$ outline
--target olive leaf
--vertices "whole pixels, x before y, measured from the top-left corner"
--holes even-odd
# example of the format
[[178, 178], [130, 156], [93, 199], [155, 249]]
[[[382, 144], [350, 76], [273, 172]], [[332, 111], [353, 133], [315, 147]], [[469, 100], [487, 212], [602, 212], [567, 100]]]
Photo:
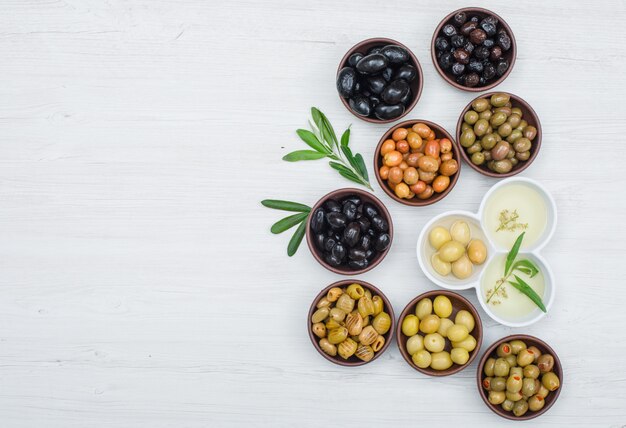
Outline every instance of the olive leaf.
[[321, 153], [317, 151], [307, 150], [298, 150], [300, 151], [295, 151], [288, 154], [283, 157], [283, 160], [291, 162], [306, 160], [315, 160], [323, 158], [327, 156], [325, 153]]
[[528, 297], [545, 313], [547, 311], [544, 305], [540, 296], [524, 281], [517, 275], [513, 275], [517, 282], [509, 281], [509, 284], [513, 285], [517, 289]]
[[350, 127], [348, 127], [344, 132], [342, 135], [341, 140], [341, 147], [346, 146], [346, 148], [349, 144], [350, 132]]
[[303, 221], [298, 228], [292, 237], [288, 244], [287, 253], [289, 257], [293, 256], [296, 252], [305, 234], [307, 221]]
[[327, 154], [331, 153], [331, 150], [319, 141], [316, 135], [310, 131], [303, 129], [298, 129], [296, 132], [301, 139], [303, 141], [307, 144], [312, 148], [318, 152]]
[[504, 275], [507, 276], [511, 273], [510, 269], [519, 251], [525, 232], [522, 232], [518, 237], [515, 242], [513, 246], [508, 254], [506, 259]]
[[305, 212], [306, 213], [301, 213], [292, 215], [284, 218], [275, 223], [271, 228], [271, 232], [275, 234], [279, 234], [293, 227], [301, 222], [308, 217], [309, 213]]
[[290, 201], [278, 200], [267, 199], [260, 202], [262, 205], [268, 208], [286, 211], [299, 212], [310, 212], [311, 208], [306, 205]]
[[305, 233], [307, 221], [311, 208], [306, 205], [295, 202], [280, 200], [274, 200], [268, 199], [261, 201], [261, 204], [269, 208], [293, 212], [297, 212], [299, 213], [284, 218], [273, 224], [270, 229], [272, 233], [279, 234], [293, 227], [298, 224], [300, 225], [290, 240], [288, 245], [287, 252], [290, 257], [295, 254], [302, 240]]
[[512, 267], [511, 271], [519, 270], [527, 275], [532, 278], [539, 272], [539, 268], [531, 261], [527, 259], [523, 259], [515, 262]]
[[361, 154], [358, 152], [355, 156], [355, 159], [359, 167], [359, 171], [360, 171], [362, 176], [367, 180], [369, 180], [368, 172], [364, 162], [364, 160]]

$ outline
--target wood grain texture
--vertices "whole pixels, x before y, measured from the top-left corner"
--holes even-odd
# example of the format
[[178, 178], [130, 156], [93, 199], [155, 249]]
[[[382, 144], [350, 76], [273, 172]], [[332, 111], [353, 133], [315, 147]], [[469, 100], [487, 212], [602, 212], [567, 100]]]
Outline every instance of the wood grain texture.
[[[407, 118], [429, 118], [453, 132], [459, 112], [473, 96], [447, 86], [430, 63], [429, 45], [433, 30], [443, 15], [467, 3], [400, 0], [392, 3], [365, 0], [358, 7], [349, 2], [152, 0], [113, 1], [79, 0], [4, 0], [0, 2], [0, 276], [0, 419], [2, 427], [280, 427], [332, 425], [342, 426], [492, 425], [505, 423], [486, 408], [475, 391], [475, 363], [460, 374], [446, 379], [428, 379], [403, 362], [395, 344], [373, 364], [351, 369], [333, 366], [316, 354], [307, 337], [305, 318], [312, 297], [337, 277], [316, 264], [304, 246], [291, 260], [285, 255], [288, 236], [271, 236], [269, 226], [281, 215], [258, 204], [263, 198], [284, 198], [311, 204], [330, 190], [349, 185], [321, 162], [289, 164], [280, 160], [285, 153], [301, 147], [293, 131], [306, 125], [309, 106], [319, 106], [339, 129], [352, 123], [353, 146], [371, 164], [374, 146], [387, 127], [358, 121], [340, 103], [333, 84], [337, 63], [347, 49], [364, 38], [384, 35], [408, 45], [422, 62], [425, 84], [421, 100]], [[626, 7], [623, 1], [536, 2], [483, 3], [508, 20], [519, 43], [519, 57], [511, 76], [497, 88], [519, 94], [535, 108], [543, 122], [544, 140], [538, 160], [522, 175], [540, 180], [555, 196], [560, 214], [556, 235], [544, 252], [558, 280], [557, 298], [551, 313], [534, 327], [508, 329], [485, 319], [484, 349], [496, 339], [514, 332], [537, 335], [555, 347], [565, 367], [564, 387], [558, 403], [533, 426], [624, 426], [626, 422], [626, 354], [623, 268], [626, 206], [621, 162], [626, 156], [624, 113], [626, 53], [622, 30]], [[422, 274], [413, 253], [418, 233], [430, 217], [450, 209], [476, 210], [482, 196], [494, 182], [465, 167], [454, 191], [436, 206], [415, 209], [392, 202], [375, 184], [376, 195], [388, 205], [397, 231], [390, 254], [379, 267], [361, 277], [383, 289], [398, 312], [415, 296], [434, 287]], [[470, 290], [462, 294], [477, 303]]]

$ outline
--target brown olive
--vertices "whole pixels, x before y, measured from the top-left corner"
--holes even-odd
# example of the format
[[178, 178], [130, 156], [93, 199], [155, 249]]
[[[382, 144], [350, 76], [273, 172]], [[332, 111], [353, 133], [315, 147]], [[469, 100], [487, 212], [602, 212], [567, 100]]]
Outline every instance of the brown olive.
[[426, 183], [422, 181], [419, 181], [413, 185], [410, 186], [410, 190], [416, 195], [422, 193], [426, 188]]
[[456, 160], [455, 159], [451, 159], [443, 162], [440, 167], [439, 171], [441, 174], [446, 176], [450, 176], [454, 174], [458, 171], [458, 164]]
[[450, 179], [448, 176], [442, 175], [438, 175], [434, 180], [432, 184], [432, 189], [433, 187], [434, 192], [440, 193], [446, 190], [448, 187], [450, 183]]
[[380, 177], [384, 180], [387, 180], [389, 175], [390, 168], [388, 166], [384, 165], [379, 169], [379, 173]]
[[499, 161], [506, 158], [508, 153], [511, 149], [511, 144], [505, 141], [499, 141], [491, 150], [491, 156], [493, 160]]
[[403, 160], [402, 155], [400, 152], [394, 150], [389, 152], [384, 155], [384, 164], [390, 167], [398, 166]]
[[422, 145], [423, 144], [422, 139], [416, 132], [408, 132], [406, 139], [411, 149], [419, 149]]
[[396, 150], [401, 153], [404, 154], [408, 153], [410, 148], [410, 147], [407, 141], [405, 140], [401, 140], [396, 143]]
[[440, 148], [439, 143], [436, 139], [432, 141], [428, 141], [424, 149], [424, 155], [433, 157], [434, 158], [438, 158], [440, 153]]
[[537, 366], [539, 369], [541, 373], [546, 373], [552, 371], [552, 370], [554, 366], [554, 358], [552, 355], [548, 354], [543, 354], [538, 358], [537, 362]]
[[433, 188], [429, 185], [427, 185], [425, 189], [422, 193], [418, 194], [417, 195], [418, 198], [423, 200], [426, 199], [430, 198], [433, 194], [434, 192]]
[[452, 149], [452, 143], [449, 139], [445, 138], [441, 138], [443, 139], [439, 140], [440, 152], [441, 153], [443, 154], [450, 153]]
[[431, 156], [426, 155], [421, 157], [418, 161], [418, 165], [420, 169], [426, 172], [435, 172], [438, 170], [439, 166], [437, 159]]
[[429, 137], [430, 133], [432, 132], [430, 128], [426, 124], [422, 123], [417, 123], [412, 126], [412, 130], [417, 133], [420, 137], [425, 138]]
[[404, 171], [404, 178], [403, 176], [404, 182], [408, 185], [412, 185], [418, 182], [419, 178], [419, 175], [417, 169], [413, 167], [410, 167], [405, 170]]
[[401, 183], [397, 184], [394, 190], [395, 194], [400, 198], [407, 198], [410, 194], [410, 190], [407, 184], [405, 183]]
[[421, 153], [410, 153], [406, 160], [407, 164], [411, 167], [417, 167], [419, 158], [424, 155]]
[[401, 182], [403, 179], [404, 172], [401, 168], [397, 167], [393, 167], [389, 169], [388, 177], [388, 181], [393, 184], [397, 184]]
[[398, 128], [392, 132], [392, 138], [394, 141], [398, 141], [405, 140], [409, 131], [405, 128]]
[[388, 153], [395, 150], [395, 141], [391, 139], [387, 139], [382, 144], [380, 152], [382, 156], [384, 156]]
[[533, 126], [525, 126], [523, 130], [523, 136], [527, 138], [532, 141], [536, 136], [537, 134], [537, 129]]
[[436, 172], [428, 172], [421, 170], [423, 169], [418, 169], [418, 172], [420, 180], [423, 181], [428, 184], [432, 182], [436, 176]]
[[494, 171], [498, 173], [506, 173], [510, 172], [513, 166], [509, 159], [505, 159], [504, 160], [492, 161], [493, 162], [492, 166]]

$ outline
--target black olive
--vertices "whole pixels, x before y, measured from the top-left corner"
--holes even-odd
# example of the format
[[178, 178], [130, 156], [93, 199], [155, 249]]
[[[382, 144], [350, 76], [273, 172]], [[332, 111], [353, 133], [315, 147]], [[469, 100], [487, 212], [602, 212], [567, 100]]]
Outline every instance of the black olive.
[[457, 62], [461, 64], [466, 64], [469, 62], [470, 54], [462, 48], [459, 48], [454, 51], [454, 57]]
[[326, 211], [329, 212], [341, 212], [342, 208], [340, 204], [336, 201], [332, 199], [328, 199], [323, 205]]
[[410, 89], [408, 90], [406, 94], [400, 101], [400, 103], [406, 106], [409, 104], [412, 99], [412, 94]]
[[355, 270], [359, 270], [367, 268], [368, 264], [369, 264], [367, 259], [362, 259], [364, 260], [351, 260], [348, 262], [348, 266], [353, 269]]
[[357, 79], [356, 71], [350, 67], [344, 67], [339, 71], [337, 78], [336, 86], [339, 93], [342, 97], [347, 98], [351, 97], [355, 92], [354, 90], [356, 85]]
[[367, 251], [370, 247], [372, 242], [372, 238], [368, 235], [364, 233], [361, 237], [357, 247], [365, 251]]
[[387, 84], [387, 80], [383, 77], [379, 75], [377, 76], [371, 76], [367, 78], [368, 86], [372, 93], [375, 94], [380, 94], [383, 90]]
[[482, 22], [487, 22], [492, 23], [492, 24], [497, 26], [499, 22], [499, 21], [495, 16], [491, 15], [489, 15], [482, 20]]
[[332, 248], [331, 253], [335, 258], [339, 260], [343, 260], [346, 256], [347, 252], [346, 248], [343, 244], [339, 242]]
[[496, 73], [500, 76], [504, 75], [507, 70], [508, 70], [509, 66], [509, 64], [507, 60], [505, 59], [503, 59], [497, 63], [496, 68]]
[[343, 242], [350, 247], [356, 246], [359, 241], [360, 235], [360, 226], [358, 222], [353, 222], [348, 224], [348, 226], [344, 229], [343, 236]]
[[485, 59], [489, 57], [490, 53], [489, 48], [488, 48], [484, 46], [479, 46], [474, 50], [473, 55], [475, 58], [480, 59]]
[[479, 45], [483, 43], [487, 38], [487, 35], [485, 31], [479, 28], [474, 30], [469, 34], [470, 41], [475, 44]]
[[370, 105], [375, 108], [379, 103], [380, 105], [381, 100], [379, 96], [380, 95], [372, 95], [367, 99], [369, 99]]
[[491, 48], [495, 45], [495, 41], [493, 39], [489, 38], [488, 38], [483, 41], [483, 46], [488, 47], [486, 48]]
[[370, 202], [365, 202], [363, 205], [363, 212], [367, 218], [371, 220], [375, 217], [378, 216], [378, 211], [373, 204], [369, 203]]
[[457, 48], [459, 48], [463, 46], [467, 41], [467, 39], [462, 35], [458, 34], [451, 37], [451, 43], [452, 47]]
[[349, 99], [349, 105], [352, 110], [359, 115], [364, 116], [369, 116], [371, 112], [371, 107], [368, 98], [363, 94], [357, 94], [353, 96], [353, 97]]
[[370, 261], [378, 254], [376, 252], [370, 249], [366, 251], [366, 258], [369, 262]]
[[322, 233], [315, 235], [315, 243], [318, 248], [323, 251], [325, 249], [324, 246], [326, 238], [326, 236]]
[[468, 41], [463, 47], [467, 52], [471, 54], [475, 48], [475, 45], [470, 41]]
[[472, 72], [472, 73], [466, 75], [465, 82], [465, 86], [470, 87], [474, 87], [478, 85], [480, 81], [480, 77], [476, 72]]
[[391, 241], [390, 237], [387, 233], [383, 233], [378, 236], [374, 242], [374, 249], [377, 251], [381, 252], [386, 250], [389, 246]]
[[456, 83], [461, 84], [459, 85], [465, 86], [466, 75], [464, 74], [461, 75], [456, 77], [455, 79]]
[[496, 18], [492, 16], [490, 16], [485, 18], [481, 21], [479, 25], [481, 29], [485, 31], [486, 32], [488, 36], [492, 36], [496, 34], [497, 26], [497, 22], [498, 22]]
[[458, 33], [457, 32], [457, 31], [453, 24], [446, 24], [442, 29], [443, 34], [448, 37], [450, 37]]
[[331, 212], [326, 214], [326, 219], [329, 225], [334, 229], [341, 229], [345, 227], [347, 220], [345, 214], [341, 213], [333, 212]]
[[401, 64], [407, 62], [409, 59], [409, 55], [407, 51], [403, 48], [397, 45], [388, 45], [384, 46], [380, 52], [382, 54], [388, 59], [391, 64]]
[[393, 74], [393, 70], [391, 67], [387, 67], [382, 73], [382, 76], [388, 83], [391, 79]]
[[370, 221], [365, 217], [363, 216], [357, 219], [358, 224], [359, 222], [360, 228], [362, 233], [365, 233], [370, 227]]
[[324, 231], [326, 227], [325, 220], [325, 213], [322, 208], [318, 208], [312, 215], [311, 220], [311, 228], [315, 233], [319, 233]]
[[325, 261], [330, 265], [334, 267], [337, 267], [341, 265], [341, 260], [336, 258], [331, 254], [329, 254], [325, 256]]
[[472, 16], [470, 19], [471, 22], [476, 22], [477, 24], [480, 20], [480, 17], [479, 17], [475, 15], [476, 16]]
[[363, 58], [363, 54], [359, 52], [357, 52], [350, 55], [350, 57], [348, 59], [348, 65], [352, 67], [355, 67], [359, 60]]
[[435, 43], [435, 48], [438, 50], [445, 50], [449, 49], [450, 45], [450, 44], [449, 40], [445, 37], [440, 36], [436, 38]]
[[381, 98], [388, 104], [395, 104], [399, 103], [402, 98], [406, 95], [410, 88], [408, 82], [403, 79], [397, 79], [388, 84], [384, 89], [381, 94]]
[[327, 252], [331, 251], [338, 241], [337, 241], [332, 237], [326, 237], [324, 243], [324, 250]]
[[487, 81], [486, 80], [482, 75], [479, 80], [479, 85], [482, 86], [486, 85]]
[[479, 26], [476, 22], [470, 21], [471, 22], [466, 22], [460, 29], [460, 33], [463, 35], [467, 36], [474, 30]]
[[386, 220], [380, 216], [376, 216], [372, 218], [372, 224], [374, 228], [375, 229], [381, 232], [387, 232], [388, 230], [388, 224]]
[[392, 119], [401, 116], [405, 110], [405, 106], [401, 104], [390, 105], [383, 103], [379, 103], [374, 109], [375, 114], [378, 119], [385, 120]]
[[467, 16], [465, 12], [460, 12], [456, 14], [455, 14], [453, 18], [454, 23], [458, 26], [459, 26], [463, 25], [466, 21], [467, 20]]
[[447, 70], [452, 66], [454, 62], [454, 58], [451, 52], [445, 52], [439, 59], [439, 63], [441, 67], [445, 70]]
[[343, 209], [342, 211], [345, 215], [348, 221], [352, 221], [356, 219], [357, 211], [357, 206], [351, 202], [350, 201], [343, 203]]
[[462, 64], [457, 62], [458, 63], [453, 64], [452, 69], [452, 73], [457, 76], [463, 74], [463, 73], [465, 69], [465, 65]]
[[348, 257], [352, 260], [361, 260], [366, 259], [366, 251], [359, 249], [355, 248], [351, 248], [348, 254]]
[[361, 199], [358, 195], [350, 195], [350, 196], [343, 198], [341, 202], [343, 204], [347, 204], [345, 203], [350, 202], [357, 206], [361, 205], [362, 200]]
[[376, 236], [376, 231], [375, 233], [374, 229], [370, 228], [366, 233], [373, 238], [377, 237]]
[[367, 88], [366, 82], [364, 82], [363, 87], [360, 92], [364, 97], [368, 97], [372, 95], [372, 94], [368, 87]]
[[499, 60], [502, 56], [502, 49], [499, 45], [492, 47], [489, 59], [494, 62]]
[[333, 235], [333, 239], [334, 239], [336, 243], [338, 243], [342, 241], [342, 234], [338, 232]]
[[383, 47], [381, 46], [375, 46], [377, 47], [370, 48], [367, 53], [369, 55], [375, 53], [380, 53]]
[[508, 51], [511, 47], [511, 40], [509, 36], [504, 32], [503, 33], [499, 33], [496, 37], [496, 44], [501, 47], [504, 51]]
[[496, 74], [496, 68], [493, 64], [489, 63], [484, 66], [482, 76], [485, 80], [489, 80], [493, 78]]
[[357, 63], [356, 70], [363, 74], [374, 74], [379, 72], [386, 68], [389, 62], [387, 58], [383, 55], [379, 53], [373, 53], [364, 57]]
[[483, 65], [480, 61], [473, 58], [471, 58], [467, 68], [470, 72], [473, 72], [482, 73], [483, 69]]

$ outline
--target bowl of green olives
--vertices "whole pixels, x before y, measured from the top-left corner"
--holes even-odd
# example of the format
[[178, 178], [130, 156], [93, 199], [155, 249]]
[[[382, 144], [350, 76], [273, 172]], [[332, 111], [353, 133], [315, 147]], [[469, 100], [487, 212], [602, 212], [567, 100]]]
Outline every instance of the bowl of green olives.
[[518, 96], [507, 92], [492, 92], [481, 95], [470, 102], [461, 113], [457, 125], [456, 134], [461, 154], [465, 162], [473, 169], [484, 175], [497, 178], [509, 177], [518, 174], [528, 168], [538, 155], [541, 146], [542, 136], [542, 128], [537, 114], [527, 102]]
[[349, 279], [335, 282], [322, 290], [314, 299], [308, 314], [307, 325], [311, 342], [320, 354], [330, 362], [344, 366], [360, 366], [375, 360], [390, 346], [394, 331], [395, 316], [391, 303], [379, 289], [371, 284], [363, 281]]
[[528, 420], [540, 416], [553, 406], [559, 395], [562, 388], [563, 372], [560, 360], [554, 350], [542, 340], [536, 337], [528, 335], [511, 335], [498, 340], [488, 348], [479, 362], [477, 370], [477, 386], [482, 399], [489, 408], [498, 415], [511, 420]]
[[397, 341], [400, 352], [407, 363], [416, 370], [429, 376], [445, 376], [454, 374], [464, 369], [477, 357], [482, 341], [482, 324], [480, 316], [474, 306], [465, 298], [459, 294], [451, 291], [433, 290], [424, 293], [413, 299], [404, 309], [400, 316], [396, 333]]

